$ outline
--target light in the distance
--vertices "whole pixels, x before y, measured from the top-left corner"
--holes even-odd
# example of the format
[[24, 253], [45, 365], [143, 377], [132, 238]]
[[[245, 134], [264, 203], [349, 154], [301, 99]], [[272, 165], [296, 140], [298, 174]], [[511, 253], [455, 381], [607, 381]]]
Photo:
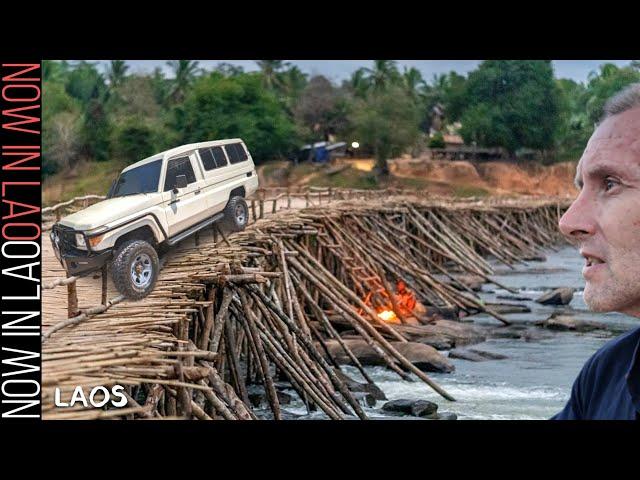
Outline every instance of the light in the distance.
[[359, 148], [359, 143], [354, 141], [353, 143], [352, 141], [351, 147], [355, 149]]

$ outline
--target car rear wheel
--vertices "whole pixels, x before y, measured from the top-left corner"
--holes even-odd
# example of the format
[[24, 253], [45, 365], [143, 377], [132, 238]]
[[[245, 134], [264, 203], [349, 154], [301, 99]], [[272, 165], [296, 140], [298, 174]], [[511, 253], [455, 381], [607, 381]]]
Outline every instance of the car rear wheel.
[[230, 199], [224, 211], [224, 218], [222, 222], [225, 227], [230, 230], [235, 232], [244, 230], [248, 222], [249, 216], [249, 210], [246, 202], [242, 197], [236, 196]]
[[122, 244], [118, 250], [112, 263], [112, 277], [117, 290], [123, 295], [130, 299], [138, 300], [147, 296], [154, 288], [159, 272], [159, 259], [156, 251], [148, 242], [141, 240], [131, 240]]

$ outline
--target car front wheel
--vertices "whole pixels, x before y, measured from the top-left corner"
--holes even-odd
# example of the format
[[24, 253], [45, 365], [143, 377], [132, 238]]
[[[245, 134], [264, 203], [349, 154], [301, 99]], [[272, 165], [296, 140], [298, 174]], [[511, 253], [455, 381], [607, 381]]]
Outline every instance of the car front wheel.
[[130, 299], [138, 300], [147, 296], [154, 288], [159, 272], [159, 259], [156, 251], [148, 242], [141, 240], [130, 240], [122, 245], [118, 250], [112, 264], [112, 278], [117, 289], [121, 294]]

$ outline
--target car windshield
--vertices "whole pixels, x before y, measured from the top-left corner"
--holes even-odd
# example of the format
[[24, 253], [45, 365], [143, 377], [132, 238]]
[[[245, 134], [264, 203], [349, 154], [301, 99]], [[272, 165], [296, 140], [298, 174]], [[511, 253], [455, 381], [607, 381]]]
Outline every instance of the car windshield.
[[162, 159], [154, 161], [121, 173], [114, 185], [109, 195], [109, 198], [119, 197], [136, 194], [157, 192], [158, 188]]

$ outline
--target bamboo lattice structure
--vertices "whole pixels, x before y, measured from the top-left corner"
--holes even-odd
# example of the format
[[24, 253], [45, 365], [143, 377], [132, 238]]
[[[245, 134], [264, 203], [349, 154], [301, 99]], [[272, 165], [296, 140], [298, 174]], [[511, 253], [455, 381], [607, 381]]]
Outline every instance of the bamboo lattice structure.
[[[459, 281], [456, 275], [473, 274], [492, 282], [489, 256], [511, 267], [558, 243], [557, 222], [567, 205], [566, 200], [476, 201], [429, 200], [400, 195], [384, 199], [334, 201], [330, 206], [281, 211], [253, 222], [244, 232], [222, 236], [199, 237], [197, 244], [177, 249], [166, 259], [153, 293], [141, 302], [129, 302], [117, 296], [95, 308], [85, 302], [95, 292], [81, 285], [79, 315], [72, 318], [52, 313], [53, 293], [66, 285], [64, 281], [50, 282], [44, 296], [43, 337], [43, 418], [130, 418], [254, 419], [267, 414], [252, 407], [248, 391], [257, 386], [265, 391], [270, 418], [282, 419], [278, 385], [284, 380], [310, 408], [318, 408], [330, 419], [367, 416], [340, 373], [340, 367], [323, 343], [330, 339], [337, 341], [368, 382], [372, 381], [336, 330], [347, 325], [383, 358], [385, 365], [406, 381], [423, 381], [447, 400], [455, 399], [402, 355], [394, 345], [407, 340], [399, 328], [378, 318], [376, 306], [393, 306], [392, 286], [401, 279], [425, 306], [469, 313], [485, 312], [501, 323], [509, 321], [485, 305], [472, 290]], [[68, 400], [77, 384], [88, 391], [95, 386], [125, 385], [129, 404], [123, 409], [54, 408], [55, 388]]]

